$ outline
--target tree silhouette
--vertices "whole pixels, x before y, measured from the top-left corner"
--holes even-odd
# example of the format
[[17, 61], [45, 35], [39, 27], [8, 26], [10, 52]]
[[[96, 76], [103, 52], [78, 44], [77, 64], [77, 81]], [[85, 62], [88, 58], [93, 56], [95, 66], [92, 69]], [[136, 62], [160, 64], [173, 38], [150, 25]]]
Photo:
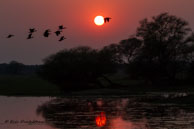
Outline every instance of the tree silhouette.
[[142, 43], [142, 41], [134, 37], [131, 37], [131, 38], [123, 40], [119, 43], [119, 51], [122, 56], [122, 58], [128, 62], [129, 63], [134, 60], [137, 55], [139, 50], [140, 50]]
[[9, 75], [10, 74], [14, 74], [12, 75], [21, 74], [22, 73], [22, 69], [26, 66], [25, 65], [16, 61], [11, 61], [7, 67]]
[[59, 52], [56, 54], [50, 56], [44, 60], [44, 64], [42, 67], [42, 71], [40, 71], [40, 75], [46, 79], [58, 85], [63, 91], [74, 90], [82, 90], [86, 88], [88, 88], [94, 85], [99, 84], [98, 79], [98, 77], [102, 76], [107, 73], [115, 71], [114, 70], [114, 61], [112, 61], [112, 56], [104, 51], [98, 51], [94, 49], [92, 49], [88, 47], [76, 47], [78, 48], [73, 48], [68, 50], [64, 50]]
[[134, 60], [136, 60], [136, 65], [138, 61], [139, 66], [138, 67], [139, 71], [142, 71], [142, 76], [146, 77], [152, 80], [155, 80], [159, 78], [167, 78], [170, 80], [174, 80], [177, 73], [178, 72], [180, 72], [181, 68], [181, 63], [183, 63], [190, 60], [190, 56], [188, 55], [192, 52], [189, 49], [191, 45], [191, 40], [192, 32], [188, 25], [188, 23], [184, 20], [173, 15], [169, 15], [168, 13], [163, 13], [155, 17], [152, 17], [152, 21], [148, 21], [148, 19], [145, 19], [140, 22], [140, 27], [138, 27], [137, 32], [137, 38], [141, 40], [142, 40], [142, 47], [138, 54], [138, 57]]

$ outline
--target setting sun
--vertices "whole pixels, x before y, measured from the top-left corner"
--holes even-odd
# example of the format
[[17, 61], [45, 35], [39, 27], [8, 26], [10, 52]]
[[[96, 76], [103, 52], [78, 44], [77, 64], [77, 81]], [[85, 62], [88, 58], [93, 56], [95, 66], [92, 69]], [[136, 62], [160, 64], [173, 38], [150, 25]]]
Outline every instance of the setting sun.
[[94, 23], [99, 26], [103, 25], [104, 23], [104, 17], [102, 16], [96, 16], [94, 20]]

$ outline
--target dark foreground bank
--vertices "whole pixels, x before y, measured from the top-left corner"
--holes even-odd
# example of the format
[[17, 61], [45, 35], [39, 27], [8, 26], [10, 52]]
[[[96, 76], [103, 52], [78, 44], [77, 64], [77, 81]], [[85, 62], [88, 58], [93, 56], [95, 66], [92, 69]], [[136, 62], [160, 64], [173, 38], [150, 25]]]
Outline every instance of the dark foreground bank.
[[96, 87], [92, 89], [88, 89], [77, 91], [75, 91], [61, 92], [57, 86], [46, 81], [42, 79], [37, 76], [24, 76], [14, 75], [16, 76], [10, 75], [3, 75], [5, 76], [0, 76], [0, 95], [13, 96], [59, 96], [80, 95], [124, 95], [137, 94], [153, 92], [194, 92], [194, 87], [190, 85], [169, 86], [162, 86], [156, 87], [158, 86], [141, 85], [141, 82], [140, 82], [133, 80], [124, 80], [116, 78], [117, 77], [111, 78], [113, 79], [117, 82], [121, 84], [126, 84], [122, 86], [116, 86], [112, 87], [108, 85], [106, 85], [103, 87]]

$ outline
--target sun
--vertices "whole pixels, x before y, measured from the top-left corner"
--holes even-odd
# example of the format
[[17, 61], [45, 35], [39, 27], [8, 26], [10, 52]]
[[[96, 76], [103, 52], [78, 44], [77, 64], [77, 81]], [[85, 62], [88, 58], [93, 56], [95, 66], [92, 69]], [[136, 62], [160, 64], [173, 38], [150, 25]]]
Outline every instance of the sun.
[[98, 26], [100, 26], [104, 24], [104, 17], [102, 16], [96, 16], [94, 20], [94, 23]]

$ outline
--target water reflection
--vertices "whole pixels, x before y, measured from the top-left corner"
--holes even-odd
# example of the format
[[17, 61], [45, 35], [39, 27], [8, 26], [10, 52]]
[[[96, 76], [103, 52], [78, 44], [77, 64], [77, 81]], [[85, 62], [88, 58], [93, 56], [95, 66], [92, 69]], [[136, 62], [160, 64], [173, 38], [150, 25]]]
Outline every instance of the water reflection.
[[96, 118], [96, 124], [98, 127], [102, 127], [106, 125], [106, 120], [107, 122], [106, 115], [104, 112], [101, 112]]
[[0, 129], [54, 129], [49, 126], [45, 124], [44, 118], [40, 117], [42, 116], [38, 117], [36, 114], [36, 110], [39, 104], [40, 105], [41, 105], [47, 101], [49, 101], [53, 98], [45, 97], [12, 97], [0, 96]]
[[[187, 128], [189, 129], [194, 127], [194, 114], [193, 105], [185, 105], [169, 103], [152, 103], [148, 101], [144, 101], [146, 97], [144, 96], [134, 96], [132, 97], [122, 97], [124, 98], [116, 97], [97, 98], [95, 97], [83, 97], [65, 98], [61, 98], [55, 99], [38, 107], [37, 114], [42, 115], [45, 119], [47, 123], [53, 127], [64, 129], [69, 129], [73, 128], [82, 129], [93, 129], [97, 128], [106, 129], [142, 129], [173, 128]], [[152, 95], [152, 99], [154, 98]], [[155, 98], [158, 99], [158, 97]]]

